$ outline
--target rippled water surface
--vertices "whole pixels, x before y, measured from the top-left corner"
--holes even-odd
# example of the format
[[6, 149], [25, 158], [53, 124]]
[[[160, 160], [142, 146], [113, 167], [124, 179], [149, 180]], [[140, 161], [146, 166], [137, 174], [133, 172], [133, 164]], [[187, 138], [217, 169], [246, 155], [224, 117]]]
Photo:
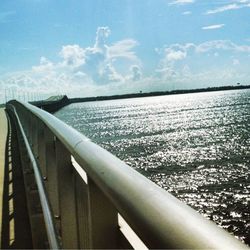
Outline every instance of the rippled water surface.
[[57, 112], [56, 116], [83, 133], [85, 135], [114, 154], [147, 177], [227, 230], [250, 245], [250, 175], [249, 171], [250, 155], [250, 90], [235, 91], [214, 92], [167, 96], [93, 102], [74, 104], [68, 106]]

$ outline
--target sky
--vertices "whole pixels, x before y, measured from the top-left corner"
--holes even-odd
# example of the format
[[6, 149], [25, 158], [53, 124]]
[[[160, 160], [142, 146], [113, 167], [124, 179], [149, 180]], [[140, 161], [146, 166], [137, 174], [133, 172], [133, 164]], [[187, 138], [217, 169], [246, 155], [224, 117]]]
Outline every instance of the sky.
[[95, 0], [0, 0], [0, 103], [13, 97], [19, 99], [43, 98], [51, 95], [66, 94], [70, 97], [79, 97], [155, 91], [163, 91], [175, 89], [186, 89], [216, 86], [242, 84], [250, 84], [250, 0]]

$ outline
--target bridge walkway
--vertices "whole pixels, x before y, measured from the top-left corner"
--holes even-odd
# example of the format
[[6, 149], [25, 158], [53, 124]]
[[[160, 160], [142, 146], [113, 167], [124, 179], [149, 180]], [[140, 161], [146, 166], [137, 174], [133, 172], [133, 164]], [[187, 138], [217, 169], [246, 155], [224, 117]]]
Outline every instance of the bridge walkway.
[[[5, 150], [7, 135], [8, 128], [7, 127], [7, 120], [4, 109], [2, 107], [0, 110], [0, 218], [2, 218], [2, 211], [3, 193], [4, 174], [5, 158]], [[1, 236], [2, 226], [2, 220], [0, 220], [0, 234]], [[1, 237], [0, 239], [0, 244], [1, 242]]]
[[16, 131], [12, 131], [11, 128], [8, 124], [8, 120], [4, 108], [0, 109], [0, 249], [29, 249], [33, 248], [29, 220], [26, 203], [26, 199], [20, 160], [18, 141]]

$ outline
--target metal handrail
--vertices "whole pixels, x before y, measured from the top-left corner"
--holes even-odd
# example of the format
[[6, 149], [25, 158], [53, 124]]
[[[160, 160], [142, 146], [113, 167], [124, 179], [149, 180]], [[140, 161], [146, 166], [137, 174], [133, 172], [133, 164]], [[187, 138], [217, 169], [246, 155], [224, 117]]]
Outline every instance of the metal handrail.
[[30, 164], [31, 164], [34, 171], [34, 175], [36, 180], [38, 190], [42, 208], [44, 216], [45, 223], [49, 245], [52, 249], [60, 249], [60, 248], [56, 232], [53, 221], [51, 210], [50, 208], [48, 199], [46, 195], [45, 189], [41, 175], [36, 160], [34, 156], [23, 128], [18, 113], [17, 115], [16, 108], [12, 105], [7, 106], [12, 108], [16, 118], [25, 146], [30, 160]]
[[205, 218], [170, 194], [130, 167], [113, 155], [94, 143], [77, 131], [52, 115], [29, 104], [20, 102], [16, 102], [18, 110], [23, 109], [30, 112], [42, 121], [51, 131], [64, 145], [79, 164], [87, 173], [96, 184], [111, 201], [118, 211], [141, 239], [145, 244], [151, 248], [181, 248], [192, 249], [196, 248], [205, 249], [249, 249], [243, 244], [228, 233]]

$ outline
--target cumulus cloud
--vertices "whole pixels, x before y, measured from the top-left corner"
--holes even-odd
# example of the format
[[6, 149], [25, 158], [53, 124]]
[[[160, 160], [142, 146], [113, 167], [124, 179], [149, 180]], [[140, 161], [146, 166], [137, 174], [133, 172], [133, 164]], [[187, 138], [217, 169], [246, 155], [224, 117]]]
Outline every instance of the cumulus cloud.
[[63, 59], [63, 65], [73, 67], [77, 67], [85, 63], [85, 52], [83, 48], [82, 48], [78, 45], [65, 45], [67, 46], [63, 46], [62, 49], [59, 54]]
[[156, 52], [163, 57], [160, 64], [167, 65], [170, 63], [175, 63], [173, 62], [184, 60], [187, 56], [188, 51], [195, 46], [193, 43], [188, 43], [183, 45], [179, 44], [173, 44], [164, 48], [165, 49], [156, 49]]
[[49, 72], [53, 71], [54, 67], [54, 64], [46, 58], [45, 57], [41, 57], [40, 60], [40, 65], [36, 66], [33, 66], [32, 69], [34, 72], [41, 73]]
[[157, 78], [165, 81], [171, 80], [170, 81], [176, 80], [177, 79], [173, 79], [177, 77], [177, 73], [172, 66], [169, 66], [165, 65], [165, 67], [161, 67], [155, 70], [156, 74]]
[[108, 28], [110, 27], [98, 27], [97, 30], [96, 35], [96, 39], [95, 43], [94, 48], [100, 49], [105, 48], [106, 44], [106, 40], [109, 36], [111, 33], [110, 29]]
[[135, 53], [135, 51], [133, 51], [134, 47], [138, 45], [138, 42], [132, 39], [126, 39], [113, 44], [112, 46], [107, 47], [108, 57], [109, 59], [118, 58], [124, 58], [128, 59], [132, 61], [137, 61], [138, 59], [138, 58]]
[[188, 55], [188, 53], [193, 56], [193, 53], [198, 53], [196, 54], [211, 52], [211, 51], [218, 54], [218, 51], [226, 51], [234, 53], [236, 52], [239, 53], [250, 53], [250, 46], [248, 45], [243, 45], [237, 44], [233, 42], [230, 40], [212, 40], [197, 44], [192, 43], [180, 44], [172, 44], [168, 46], [166, 46], [162, 48], [156, 48], [155, 50], [162, 58], [161, 60], [165, 62], [166, 63], [180, 61], [185, 59]]
[[[132, 39], [126, 39], [118, 41], [113, 44], [108, 44], [108, 39], [111, 33], [110, 29], [107, 27], [98, 27], [94, 44], [92, 46], [84, 48], [77, 44], [63, 46], [59, 54], [62, 59], [62, 61], [58, 63], [53, 63], [44, 57], [41, 58], [40, 65], [32, 67], [33, 72], [43, 72], [48, 71], [57, 75], [63, 72], [68, 75], [67, 81], [72, 80], [79, 81], [80, 79], [92, 84], [103, 85], [115, 82], [124, 82], [124, 80], [128, 78], [126, 74], [130, 69], [130, 66], [140, 62], [139, 58], [138, 58], [134, 49], [138, 44], [138, 42]], [[120, 72], [116, 67], [121, 62], [127, 66], [127, 68], [124, 72]]]
[[[243, 62], [250, 53], [250, 46], [235, 43], [229, 40], [214, 40], [201, 43], [168, 44], [160, 48], [155, 49], [157, 59], [156, 64], [146, 71], [144, 66], [136, 53], [136, 48], [139, 44], [136, 40], [127, 38], [113, 43], [109, 43], [109, 37], [112, 31], [107, 27], [98, 27], [93, 44], [88, 47], [83, 47], [78, 44], [64, 45], [59, 52], [60, 60], [56, 62], [52, 61], [45, 57], [41, 57], [39, 64], [26, 71], [12, 73], [4, 76], [0, 76], [0, 94], [4, 92], [5, 86], [8, 86], [8, 92], [11, 96], [13, 91], [17, 91], [43, 93], [48, 95], [52, 95], [60, 93], [65, 93], [69, 96], [86, 96], [118, 94], [141, 91], [149, 91], [166, 90], [176, 88], [201, 87], [211, 83], [215, 84], [232, 84], [235, 82], [244, 82], [244, 79], [249, 79], [250, 75]], [[213, 55], [220, 59], [221, 54], [229, 63], [225, 66], [220, 64], [222, 60], [214, 60], [210, 68], [207, 60], [215, 59], [206, 55]], [[240, 67], [235, 67], [241, 62]], [[198, 66], [196, 62], [202, 62]]]
[[142, 74], [141, 69], [138, 65], [132, 65], [130, 68], [131, 74], [130, 79], [131, 77], [132, 81], [138, 81], [142, 78]]
[[173, 61], [184, 60], [182, 59], [186, 58], [186, 51], [177, 50], [167, 49], [166, 50], [166, 57], [167, 61]]
[[77, 68], [84, 72], [92, 79], [94, 83], [99, 84], [107, 84], [113, 82], [124, 81], [127, 75], [123, 72], [119, 72], [115, 65], [125, 61], [129, 70], [129, 65], [140, 62], [140, 61], [135, 52], [134, 49], [138, 44], [138, 42], [132, 39], [125, 39], [117, 42], [111, 45], [108, 44], [107, 40], [111, 33], [110, 29], [107, 27], [99, 27], [96, 33], [96, 37], [94, 46], [81, 49], [77, 54], [81, 56], [74, 61], [79, 62], [79, 63]]
[[236, 44], [229, 40], [211, 40], [213, 41], [208, 41], [197, 45], [195, 46], [196, 52], [200, 53], [204, 53], [213, 50], [221, 50], [239, 52], [243, 52], [250, 53], [250, 46], [246, 45], [240, 45]]
[[[210, 67], [206, 64], [206, 60], [211, 60], [207, 55], [213, 55], [219, 58], [222, 54], [230, 62], [232, 55], [239, 56], [240, 52], [243, 57], [247, 57], [247, 53], [250, 53], [250, 46], [237, 44], [229, 40], [213, 40], [198, 44], [191, 43], [183, 44], [174, 44], [166, 46], [162, 48], [157, 48], [156, 51], [161, 57], [158, 65], [155, 71], [154, 82], [158, 83], [162, 82], [162, 86], [167, 83], [173, 88], [185, 88], [191, 84], [193, 88], [198, 87], [207, 86], [206, 83], [213, 86], [225, 84], [233, 84], [238, 81], [246, 81], [250, 75], [245, 69], [235, 69], [235, 66], [239, 64], [239, 59], [233, 59], [232, 64], [229, 64], [225, 67], [221, 67], [219, 60], [214, 62]], [[205, 62], [204, 66], [194, 66], [192, 62], [196, 63], [197, 61], [193, 58], [198, 58], [199, 61]], [[190, 62], [190, 57], [193, 60]]]
[[99, 78], [100, 82], [105, 83], [115, 82], [119, 82], [123, 81], [123, 76], [118, 73], [112, 64], [104, 64], [104, 65], [99, 71]]
[[213, 25], [207, 26], [202, 27], [203, 30], [208, 30], [219, 29], [225, 26], [225, 24], [217, 24]]
[[0, 91], [7, 85], [9, 89], [16, 89], [21, 88], [27, 92], [32, 90], [51, 94], [54, 92], [61, 93], [63, 89], [69, 96], [93, 95], [97, 88], [102, 90], [104, 95], [103, 86], [113, 86], [123, 84], [127, 81], [138, 81], [141, 77], [141, 70], [140, 66], [141, 62], [135, 52], [135, 48], [139, 43], [133, 39], [124, 39], [111, 44], [108, 41], [111, 31], [108, 27], [97, 27], [96, 36], [92, 46], [87, 47], [83, 47], [78, 44], [73, 44], [63, 45], [59, 53], [60, 59], [58, 62], [53, 62], [45, 57], [41, 57], [38, 65], [33, 66], [30, 70], [19, 72], [15, 72], [9, 75], [1, 76], [0, 81]]

